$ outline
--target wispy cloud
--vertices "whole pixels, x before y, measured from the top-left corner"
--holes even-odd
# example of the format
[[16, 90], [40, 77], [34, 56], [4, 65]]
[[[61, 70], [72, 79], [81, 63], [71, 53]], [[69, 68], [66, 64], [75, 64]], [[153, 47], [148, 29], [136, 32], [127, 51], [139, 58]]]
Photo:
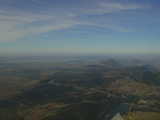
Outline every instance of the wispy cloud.
[[132, 3], [125, 4], [127, 3], [112, 2], [101, 2], [97, 4], [96, 6], [97, 7], [89, 8], [83, 12], [90, 15], [100, 15], [110, 13], [128, 10], [137, 10], [149, 8], [151, 7], [148, 5], [144, 5]]
[[[64, 29], [68, 29], [77, 25], [89, 25], [94, 26], [105, 27], [110, 29], [119, 31], [123, 32], [127, 32], [129, 30], [119, 26], [108, 24], [102, 26], [102, 25], [98, 23], [93, 21], [91, 22], [87, 20], [85, 20], [77, 19], [77, 16], [96, 15], [100, 15], [115, 12], [126, 10], [134, 10], [141, 9], [149, 7], [145, 5], [131, 4], [114, 3], [108, 2], [98, 2], [98, 3], [94, 5], [91, 7], [80, 9], [75, 9], [75, 11], [73, 11], [69, 8], [65, 10], [62, 11], [58, 11], [54, 12], [54, 9], [50, 8], [51, 10], [41, 12], [37, 13], [32, 13], [25, 11], [16, 11], [12, 10], [6, 11], [2, 9], [0, 9], [0, 42], [5, 41], [3, 42], [10, 41], [14, 41], [20, 39], [24, 37], [33, 35], [37, 35], [51, 31]], [[34, 2], [38, 3], [40, 2], [36, 0], [32, 0], [32, 2]]]
[[146, 5], [142, 5], [133, 3], [132, 4], [128, 4], [124, 3], [126, 4], [118, 3], [102, 3], [104, 2], [100, 3], [100, 5], [101, 7], [113, 10], [133, 10], [138, 9], [147, 8], [150, 6]]
[[41, 15], [35, 14], [22, 13], [24, 12], [21, 13], [17, 15], [0, 15], [0, 41], [14, 41], [18, 39], [20, 39], [26, 36], [30, 35], [34, 35], [44, 33], [55, 30], [59, 30], [69, 28], [79, 23], [73, 20], [72, 21], [72, 17], [62, 16], [54, 16], [39, 14]]

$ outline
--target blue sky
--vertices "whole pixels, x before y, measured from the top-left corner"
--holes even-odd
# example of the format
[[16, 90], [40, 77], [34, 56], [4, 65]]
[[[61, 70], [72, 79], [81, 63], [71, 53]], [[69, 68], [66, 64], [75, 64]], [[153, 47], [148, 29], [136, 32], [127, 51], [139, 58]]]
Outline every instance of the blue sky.
[[56, 53], [82, 53], [115, 54], [121, 54], [154, 53], [152, 54], [160, 53], [160, 6], [160, 1], [156, 0], [0, 0], [0, 54], [28, 54], [33, 53], [37, 54]]

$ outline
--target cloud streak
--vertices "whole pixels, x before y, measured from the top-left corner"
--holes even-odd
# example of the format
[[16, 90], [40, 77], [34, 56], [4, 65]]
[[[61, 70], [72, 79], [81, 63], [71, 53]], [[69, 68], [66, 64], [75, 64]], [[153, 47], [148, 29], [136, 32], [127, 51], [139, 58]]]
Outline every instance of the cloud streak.
[[[68, 29], [75, 26], [80, 25], [86, 25], [104, 27], [117, 31], [125, 32], [129, 31], [124, 28], [119, 26], [107, 24], [103, 26], [96, 22], [92, 21], [77, 19], [80, 16], [95, 15], [99, 15], [116, 12], [127, 10], [134, 10], [147, 8], [149, 7], [145, 5], [116, 3], [106, 2], [104, 3], [102, 2], [96, 4], [89, 8], [77, 9], [76, 8], [74, 12], [69, 8], [65, 10], [62, 11], [54, 12], [54, 9], [50, 8], [50, 10], [37, 13], [32, 13], [25, 11], [15, 11], [10, 10], [6, 11], [2, 9], [0, 9], [0, 41], [2, 42], [19, 40], [24, 38], [25, 37], [34, 35], [38, 35], [42, 33], [46, 33], [50, 31]], [[36, 0], [31, 2], [40, 2]]]
[[99, 3], [95, 6], [93, 8], [89, 8], [81, 11], [84, 11], [82, 12], [83, 14], [94, 15], [99, 15], [111, 13], [122, 11], [133, 10], [137, 10], [150, 8], [150, 6], [148, 5], [144, 5], [132, 3], [128, 4], [130, 3], [127, 4], [115, 2], [101, 2]]
[[75, 21], [70, 17], [69, 18], [65, 16], [53, 16], [45, 15], [39, 14], [41, 15], [35, 14], [26, 14], [22, 12], [21, 14], [15, 15], [0, 15], [0, 37], [1, 35], [0, 41], [4, 42], [9, 41], [14, 41], [22, 38], [27, 36], [36, 35], [43, 33], [45, 33], [51, 31], [65, 29], [69, 28], [79, 23]]

